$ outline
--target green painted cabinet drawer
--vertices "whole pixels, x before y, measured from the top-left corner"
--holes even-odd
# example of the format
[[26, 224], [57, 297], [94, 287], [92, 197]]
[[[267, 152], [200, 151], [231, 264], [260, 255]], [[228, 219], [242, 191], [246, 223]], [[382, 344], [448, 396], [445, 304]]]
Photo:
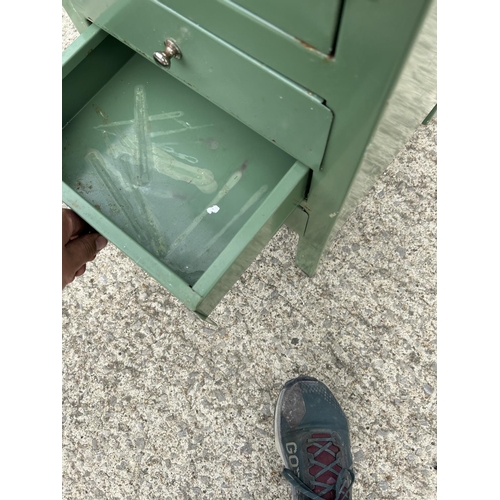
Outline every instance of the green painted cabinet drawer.
[[279, 148], [163, 70], [96, 26], [90, 26], [63, 54], [63, 201], [200, 316], [206, 317], [262, 249], [304, 197], [312, 171]]
[[341, 0], [310, 0], [306, 2], [298, 0], [232, 0], [237, 4], [290, 35], [298, 39], [320, 51], [327, 54], [331, 51], [338, 25], [338, 19], [340, 10]]
[[114, 36], [149, 60], [154, 62], [153, 53], [164, 50], [165, 39], [169, 38], [174, 40], [182, 52], [181, 60], [173, 59], [169, 69], [162, 69], [177, 78], [310, 168], [318, 170], [322, 161], [333, 119], [331, 111], [324, 105], [321, 99], [242, 52], [166, 6], [154, 0], [73, 0], [73, 5], [95, 24]]

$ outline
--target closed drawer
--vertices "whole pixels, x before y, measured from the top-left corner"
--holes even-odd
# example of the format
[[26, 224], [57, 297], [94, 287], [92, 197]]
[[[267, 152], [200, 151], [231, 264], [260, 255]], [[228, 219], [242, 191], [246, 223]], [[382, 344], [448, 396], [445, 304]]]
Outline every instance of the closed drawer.
[[338, 24], [338, 18], [341, 4], [341, 0], [310, 0], [306, 2], [299, 0], [233, 0], [233, 3], [240, 5], [257, 16], [303, 42], [326, 54], [331, 52]]
[[199, 315], [205, 318], [305, 196], [310, 170], [270, 142], [114, 38], [91, 25], [63, 54], [63, 201]]
[[333, 119], [331, 111], [323, 104], [321, 99], [260, 63], [167, 7], [154, 0], [112, 0], [105, 2], [94, 0], [73, 0], [79, 10], [95, 24], [125, 43], [150, 61], [154, 61], [152, 53], [163, 50], [166, 38], [172, 38], [182, 50], [182, 58], [173, 62], [168, 72], [303, 163], [314, 170], [320, 167]]

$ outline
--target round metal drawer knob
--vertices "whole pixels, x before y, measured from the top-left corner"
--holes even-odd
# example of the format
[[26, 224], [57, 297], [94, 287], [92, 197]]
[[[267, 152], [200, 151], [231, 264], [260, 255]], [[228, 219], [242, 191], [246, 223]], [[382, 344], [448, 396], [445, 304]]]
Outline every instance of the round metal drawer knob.
[[181, 59], [182, 55], [181, 51], [175, 42], [171, 39], [167, 39], [165, 42], [165, 50], [162, 52], [154, 52], [153, 56], [156, 61], [161, 65], [169, 69], [171, 63], [170, 62], [171, 58]]

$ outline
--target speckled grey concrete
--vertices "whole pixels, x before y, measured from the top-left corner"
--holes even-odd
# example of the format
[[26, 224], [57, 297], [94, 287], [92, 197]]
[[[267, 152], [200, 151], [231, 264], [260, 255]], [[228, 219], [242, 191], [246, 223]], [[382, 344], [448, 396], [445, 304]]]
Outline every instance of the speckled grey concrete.
[[[201, 322], [170, 294], [111, 244], [89, 265], [86, 274], [63, 291], [63, 499], [74, 500], [95, 498], [118, 499], [290, 499], [290, 487], [280, 475], [282, 464], [274, 447], [273, 412], [279, 389], [285, 381], [302, 373], [320, 378], [332, 389], [349, 418], [357, 479], [354, 488], [354, 499], [436, 499], [436, 119], [421, 127], [343, 227], [314, 279], [309, 278], [293, 265], [297, 235], [283, 227], [212, 314], [217, 328]], [[63, 47], [78, 35], [63, 13]]]

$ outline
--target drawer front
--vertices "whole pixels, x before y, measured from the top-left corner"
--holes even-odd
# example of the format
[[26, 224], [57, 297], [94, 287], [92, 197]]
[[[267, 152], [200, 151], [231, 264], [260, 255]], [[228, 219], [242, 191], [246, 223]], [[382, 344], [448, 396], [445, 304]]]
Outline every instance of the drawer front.
[[311, 0], [307, 2], [296, 0], [232, 0], [237, 4], [287, 33], [326, 54], [330, 53], [337, 28], [337, 24], [341, 0]]
[[297, 85], [163, 5], [155, 1], [126, 0], [75, 0], [74, 5], [95, 24], [114, 36], [154, 63], [153, 52], [164, 50], [164, 43], [167, 38], [174, 39], [182, 52], [181, 60], [173, 60], [168, 72], [223, 109], [304, 164], [313, 169], [320, 167], [333, 119], [331, 111], [323, 105], [321, 99]]

